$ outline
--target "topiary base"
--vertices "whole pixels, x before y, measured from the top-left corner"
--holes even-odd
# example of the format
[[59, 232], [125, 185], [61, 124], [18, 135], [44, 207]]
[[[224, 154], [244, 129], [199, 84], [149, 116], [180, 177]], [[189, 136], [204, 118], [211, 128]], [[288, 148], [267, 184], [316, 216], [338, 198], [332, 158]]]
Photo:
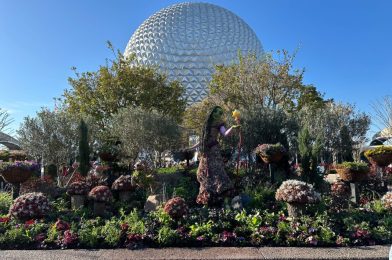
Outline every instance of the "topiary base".
[[291, 203], [287, 202], [287, 208], [289, 217], [295, 218], [299, 218], [300, 216], [304, 214], [306, 206], [306, 204], [300, 203]]
[[119, 197], [120, 201], [125, 202], [129, 201], [131, 196], [131, 195], [130, 191], [120, 191], [119, 193]]
[[103, 217], [105, 214], [106, 205], [105, 202], [100, 202], [94, 201], [94, 204], [93, 209], [94, 215]]
[[72, 210], [76, 210], [84, 207], [84, 205], [86, 197], [85, 195], [72, 195], [71, 198], [71, 206]]

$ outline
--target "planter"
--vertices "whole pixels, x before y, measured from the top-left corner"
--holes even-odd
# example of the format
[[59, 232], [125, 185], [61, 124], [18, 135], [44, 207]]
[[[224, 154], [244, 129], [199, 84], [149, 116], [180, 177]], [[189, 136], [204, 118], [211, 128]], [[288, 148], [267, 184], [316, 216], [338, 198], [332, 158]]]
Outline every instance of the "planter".
[[341, 179], [341, 180], [349, 182], [361, 182], [368, 179], [368, 174], [369, 170], [355, 170], [347, 168], [337, 168], [336, 170], [339, 175]]
[[129, 191], [120, 191], [119, 193], [119, 197], [120, 201], [124, 202], [129, 201], [131, 194], [131, 192]]
[[289, 217], [295, 218], [299, 218], [302, 214], [303, 216], [306, 206], [306, 204], [300, 203], [296, 203], [290, 202], [292, 203], [287, 202], [287, 208]]
[[276, 163], [280, 161], [283, 157], [283, 153], [275, 153], [275, 154], [268, 156], [264, 156], [260, 155], [261, 158], [264, 162], [269, 164], [270, 163]]
[[71, 208], [74, 210], [76, 210], [84, 207], [84, 205], [86, 197], [85, 195], [71, 195]]
[[96, 216], [104, 216], [105, 214], [106, 204], [107, 203], [103, 202], [94, 201], [93, 211]]
[[385, 167], [392, 163], [392, 154], [388, 153], [384, 154], [376, 154], [369, 156], [368, 157], [368, 158], [372, 164], [375, 164], [380, 167]]
[[26, 181], [31, 177], [32, 173], [31, 171], [27, 169], [18, 168], [14, 168], [12, 169], [6, 170], [1, 172], [2, 177], [3, 175], [4, 180], [12, 184], [18, 184], [22, 183]]

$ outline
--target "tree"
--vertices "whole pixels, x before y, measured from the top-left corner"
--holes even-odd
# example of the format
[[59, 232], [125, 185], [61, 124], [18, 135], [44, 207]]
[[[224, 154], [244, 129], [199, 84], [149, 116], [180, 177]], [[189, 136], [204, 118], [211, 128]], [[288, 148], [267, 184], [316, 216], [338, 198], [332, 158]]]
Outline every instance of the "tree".
[[244, 57], [240, 55], [238, 63], [227, 65], [222, 65], [216, 66], [216, 70], [212, 77], [209, 96], [202, 102], [189, 107], [186, 112], [184, 118], [184, 127], [191, 129], [200, 129], [205, 119], [206, 113], [213, 105], [221, 105], [227, 112], [238, 108], [242, 111], [269, 110], [278, 110], [293, 115], [304, 107], [310, 107], [315, 108], [322, 107], [326, 101], [323, 99], [323, 95], [317, 91], [315, 87], [311, 85], [307, 86], [302, 83], [302, 79], [304, 70], [294, 70], [292, 64], [296, 54], [290, 55], [286, 50], [274, 52], [267, 54], [263, 60], [256, 59], [256, 57], [251, 55]]
[[176, 121], [167, 115], [164, 115], [156, 111], [146, 111], [140, 108], [135, 108], [129, 107], [120, 109], [117, 114], [113, 116], [110, 132], [113, 135], [118, 136], [123, 151], [131, 160], [135, 160], [140, 155], [144, 155], [158, 166], [161, 162], [161, 157], [163, 152], [177, 149], [181, 145], [180, 141], [181, 135], [180, 129]]
[[349, 104], [336, 103], [332, 101], [326, 103], [323, 107], [313, 109], [305, 107], [298, 112], [298, 119], [302, 128], [306, 127], [308, 129], [311, 136], [316, 136], [322, 133], [323, 139], [323, 147], [322, 151], [324, 160], [330, 163], [333, 162], [341, 162], [343, 159], [342, 154], [346, 159], [350, 159], [347, 154], [351, 153], [358, 154], [361, 145], [366, 139], [366, 133], [369, 127], [370, 119], [366, 114], [357, 112], [354, 106]]
[[[111, 117], [124, 107], [139, 107], [149, 112], [155, 110], [165, 115], [169, 115], [177, 121], [181, 120], [187, 102], [182, 98], [184, 90], [177, 81], [172, 82], [168, 82], [166, 76], [161, 74], [154, 68], [138, 65], [133, 58], [126, 58], [118, 51], [114, 60], [109, 60], [106, 65], [100, 67], [97, 71], [80, 73], [76, 72], [76, 78], [68, 78], [72, 89], [64, 91], [64, 102], [68, 112], [72, 114], [78, 114], [84, 116], [92, 116], [103, 130], [107, 128]], [[109, 48], [115, 53], [110, 43]]]
[[87, 176], [90, 166], [90, 152], [88, 140], [88, 128], [83, 118], [80, 122], [79, 127], [79, 153], [78, 157], [79, 161], [79, 169], [80, 173], [84, 176]]
[[0, 109], [0, 132], [10, 132], [10, 129], [6, 128], [13, 122], [13, 119], [11, 119], [9, 113], [1, 108]]
[[301, 179], [306, 182], [310, 183], [316, 186], [316, 187], [320, 187], [323, 180], [322, 176], [319, 174], [318, 167], [318, 157], [320, 153], [322, 145], [321, 137], [319, 136], [315, 137], [311, 137], [308, 128], [302, 128], [298, 135], [298, 140], [300, 159], [302, 172]]
[[[17, 131], [22, 148], [26, 151], [28, 155], [36, 160], [44, 159], [45, 164], [49, 164], [52, 163], [58, 166], [63, 163], [68, 163], [76, 158], [78, 149], [78, 141], [79, 137], [77, 119], [71, 117], [61, 109], [57, 112], [51, 111], [44, 107], [41, 111], [37, 112], [36, 117], [26, 117], [22, 123], [20, 129]], [[94, 128], [90, 128], [91, 132], [93, 132]], [[90, 143], [92, 141], [90, 137]]]
[[380, 131], [379, 135], [390, 136], [392, 136], [392, 96], [386, 96], [381, 100], [379, 100], [372, 103], [373, 113], [374, 123], [379, 127]]

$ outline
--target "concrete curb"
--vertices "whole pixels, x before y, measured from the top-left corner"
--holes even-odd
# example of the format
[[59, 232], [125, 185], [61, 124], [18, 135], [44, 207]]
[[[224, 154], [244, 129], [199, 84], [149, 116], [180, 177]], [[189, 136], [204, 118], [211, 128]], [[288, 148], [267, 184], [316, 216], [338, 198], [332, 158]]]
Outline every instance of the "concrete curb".
[[170, 248], [156, 249], [152, 248], [137, 250], [118, 249], [112, 250], [8, 250], [0, 251], [0, 259], [26, 259], [30, 260], [37, 259], [41, 260], [58, 259], [76, 260], [85, 259], [149, 259], [153, 260], [164, 259], [184, 259], [188, 260], [195, 259], [217, 259], [221, 260], [228, 259], [280, 259], [285, 260], [316, 259], [345, 260], [352, 259], [383, 260], [388, 258], [390, 246], [370, 246], [366, 247], [351, 247], [329, 248], [310, 248], [288, 247], [248, 247], [244, 248], [230, 247], [194, 248]]

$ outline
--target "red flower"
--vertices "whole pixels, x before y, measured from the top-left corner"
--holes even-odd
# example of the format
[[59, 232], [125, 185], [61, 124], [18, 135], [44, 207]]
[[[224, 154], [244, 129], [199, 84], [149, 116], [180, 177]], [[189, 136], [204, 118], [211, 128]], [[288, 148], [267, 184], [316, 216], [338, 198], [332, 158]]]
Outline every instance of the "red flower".
[[25, 226], [29, 226], [35, 224], [35, 220], [33, 219], [29, 219], [31, 220], [27, 220], [25, 223]]
[[8, 223], [10, 219], [10, 217], [3, 217], [5, 218], [0, 218], [0, 223]]
[[56, 226], [56, 230], [58, 231], [62, 231], [69, 230], [70, 228], [70, 227], [69, 223], [66, 222], [60, 219], [58, 219], [55, 224]]

